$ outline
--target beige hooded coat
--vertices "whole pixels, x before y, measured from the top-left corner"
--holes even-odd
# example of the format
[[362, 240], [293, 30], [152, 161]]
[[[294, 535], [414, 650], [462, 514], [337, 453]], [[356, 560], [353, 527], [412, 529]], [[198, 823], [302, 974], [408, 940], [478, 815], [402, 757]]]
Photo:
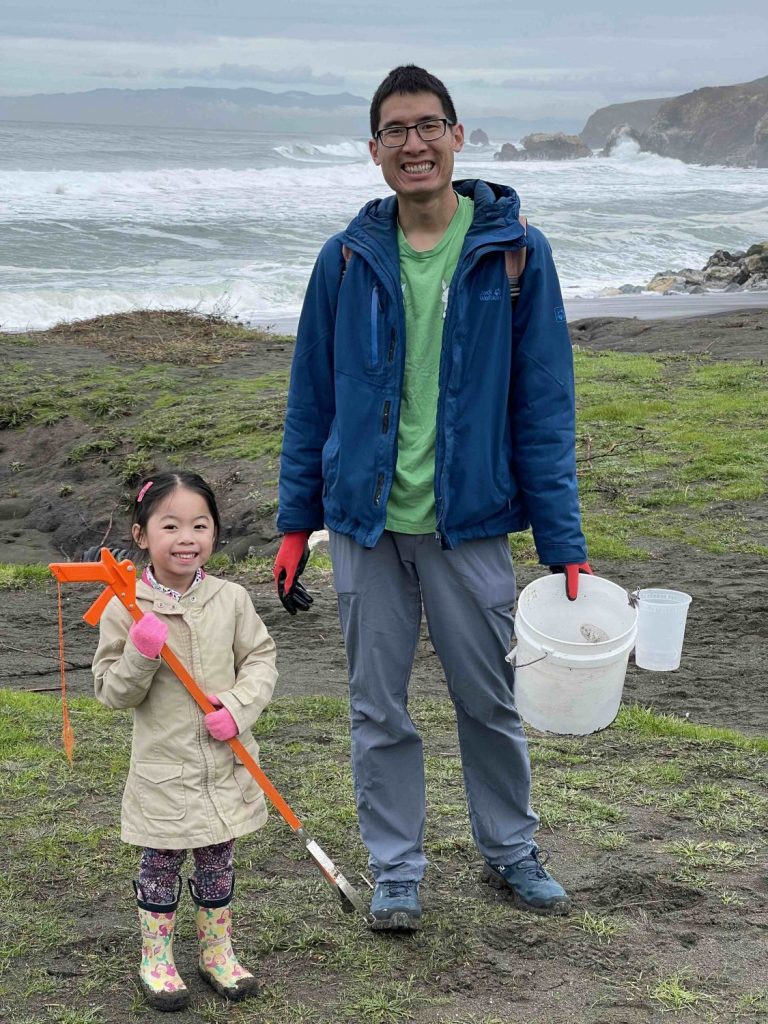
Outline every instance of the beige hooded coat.
[[[101, 618], [99, 643], [93, 663], [96, 699], [113, 709], [133, 708], [133, 738], [129, 773], [123, 797], [121, 838], [127, 843], [163, 849], [190, 849], [216, 844], [251, 832], [263, 826], [267, 816], [265, 798], [258, 785], [227, 744], [208, 735], [200, 708], [164, 662], [143, 656], [127, 635], [133, 619], [116, 598], [112, 600]], [[231, 713], [240, 731], [239, 738], [257, 760], [259, 748], [250, 730], [271, 697], [276, 682], [275, 645], [244, 587], [206, 575], [200, 584], [178, 600], [139, 581], [136, 588], [139, 607], [162, 618], [170, 628], [167, 642], [206, 693], [217, 697]]]

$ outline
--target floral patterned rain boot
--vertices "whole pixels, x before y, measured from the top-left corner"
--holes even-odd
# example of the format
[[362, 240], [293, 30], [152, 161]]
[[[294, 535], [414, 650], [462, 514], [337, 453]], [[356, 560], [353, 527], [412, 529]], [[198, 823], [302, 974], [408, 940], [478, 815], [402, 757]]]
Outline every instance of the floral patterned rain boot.
[[176, 914], [181, 884], [180, 880], [175, 902], [168, 904], [151, 903], [145, 900], [138, 884], [134, 881], [142, 939], [142, 957], [139, 975], [140, 984], [150, 1007], [160, 1011], [177, 1011], [186, 1008], [190, 1001], [189, 991], [177, 971], [173, 957], [173, 944]]
[[199, 897], [190, 879], [189, 886], [192, 897], [196, 905], [196, 924], [200, 948], [198, 969], [200, 975], [218, 994], [231, 1001], [239, 1001], [258, 993], [259, 985], [255, 977], [238, 962], [231, 945], [232, 921], [230, 905], [235, 887], [223, 898], [218, 900], [206, 900]]

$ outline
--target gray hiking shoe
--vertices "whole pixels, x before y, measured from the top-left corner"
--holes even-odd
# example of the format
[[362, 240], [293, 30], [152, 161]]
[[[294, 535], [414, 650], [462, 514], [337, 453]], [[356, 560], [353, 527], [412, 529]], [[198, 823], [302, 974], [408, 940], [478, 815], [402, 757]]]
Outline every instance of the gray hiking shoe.
[[549, 858], [543, 851], [534, 851], [521, 860], [511, 865], [492, 865], [486, 862], [481, 876], [482, 880], [493, 887], [512, 892], [516, 904], [521, 908], [542, 914], [559, 915], [567, 915], [571, 908], [570, 900], [563, 888], [544, 867]]
[[370, 908], [373, 921], [370, 926], [372, 930], [405, 930], [410, 931], [419, 929], [422, 910], [418, 893], [419, 882], [415, 881], [384, 881], [376, 885]]

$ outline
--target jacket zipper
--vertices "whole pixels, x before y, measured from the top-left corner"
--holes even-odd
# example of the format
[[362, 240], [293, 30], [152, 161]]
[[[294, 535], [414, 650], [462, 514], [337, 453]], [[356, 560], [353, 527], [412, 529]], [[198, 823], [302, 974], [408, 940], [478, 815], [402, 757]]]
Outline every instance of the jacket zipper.
[[373, 503], [376, 507], [380, 504], [381, 500], [385, 477], [383, 473], [379, 473], [377, 477], [376, 488], [373, 499]]
[[390, 400], [386, 400], [384, 404], [383, 414], [382, 419], [382, 433], [387, 433], [389, 429], [390, 412], [391, 402]]

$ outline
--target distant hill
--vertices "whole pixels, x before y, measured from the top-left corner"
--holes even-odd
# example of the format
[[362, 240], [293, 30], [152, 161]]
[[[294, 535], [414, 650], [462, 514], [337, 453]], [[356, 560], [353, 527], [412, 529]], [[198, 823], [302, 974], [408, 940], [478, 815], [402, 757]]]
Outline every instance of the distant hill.
[[306, 130], [314, 119], [319, 130], [359, 133], [365, 130], [369, 100], [346, 92], [329, 95], [320, 95], [300, 91], [272, 92], [251, 88], [225, 88], [185, 87], [154, 89], [100, 89], [77, 93], [40, 94], [16, 97], [0, 97], [0, 120], [40, 121], [72, 123], [217, 129], [253, 129]]
[[[299, 91], [273, 92], [252, 88], [185, 87], [153, 89], [122, 89], [108, 88], [76, 93], [41, 94], [18, 97], [0, 97], [0, 120], [207, 129], [304, 131], [314, 128], [320, 131], [367, 136], [369, 99], [346, 92], [322, 95]], [[568, 118], [521, 119], [507, 116], [461, 116], [467, 130], [480, 126], [495, 139], [518, 139], [534, 131], [576, 132], [579, 124]]]
[[663, 103], [668, 102], [669, 98], [659, 98], [611, 105], [599, 109], [590, 116], [580, 134], [585, 144], [593, 149], [602, 148], [612, 130], [623, 125], [628, 125], [640, 132], [645, 131]]
[[768, 167], [768, 76], [750, 82], [729, 86], [701, 88], [664, 102], [648, 127], [641, 135], [641, 146], [645, 150], [691, 163]]

